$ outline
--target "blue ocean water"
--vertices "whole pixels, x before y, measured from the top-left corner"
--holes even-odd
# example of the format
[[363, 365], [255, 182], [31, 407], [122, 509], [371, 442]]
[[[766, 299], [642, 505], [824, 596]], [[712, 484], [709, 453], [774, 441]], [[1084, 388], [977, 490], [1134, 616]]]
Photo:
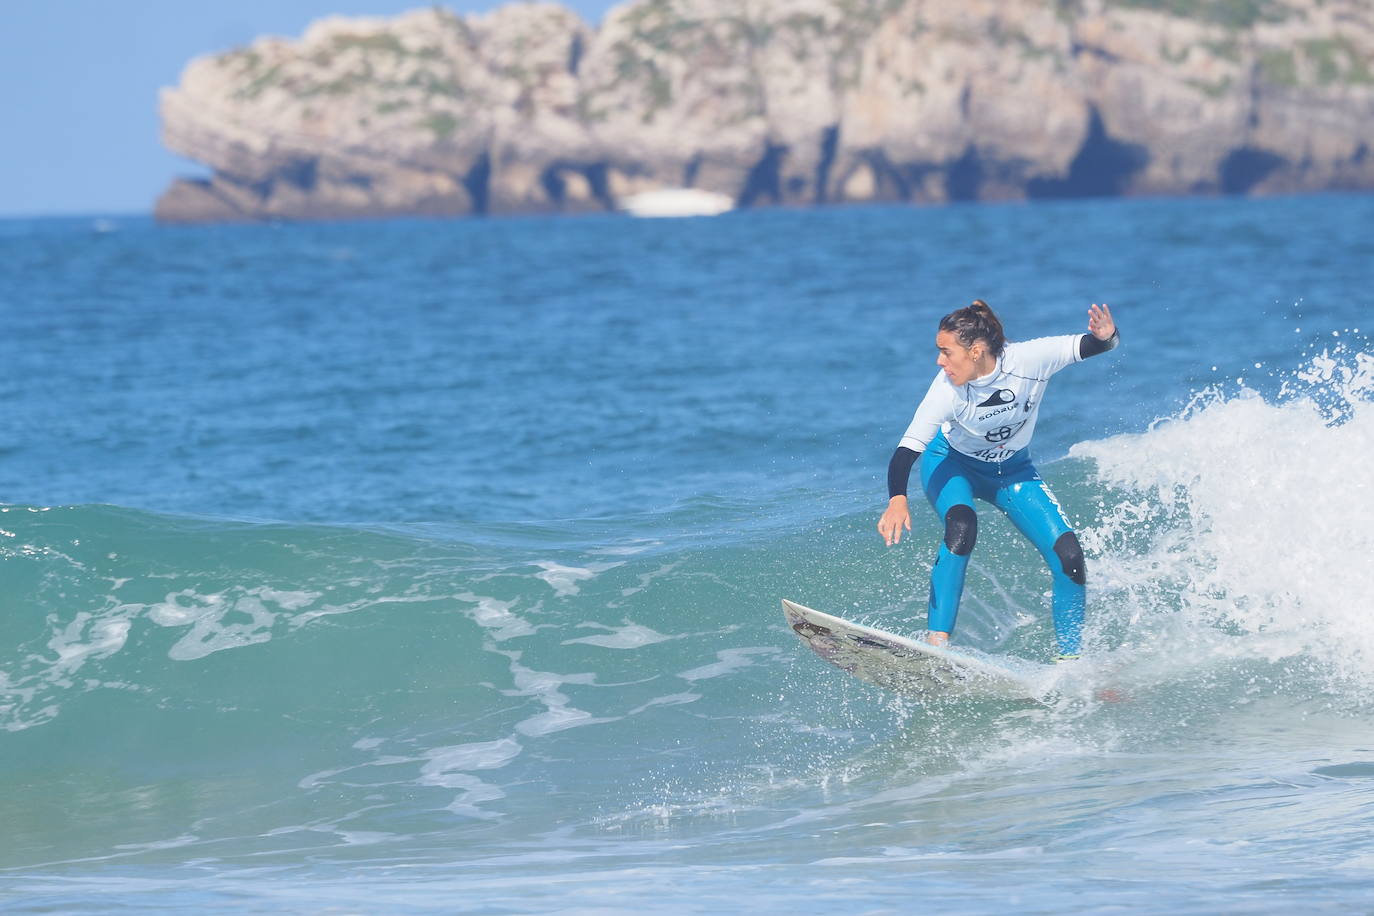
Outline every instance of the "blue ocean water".
[[[1323, 196], [745, 212], [691, 221], [607, 217], [177, 228], [124, 218], [0, 222], [0, 298], [7, 344], [0, 389], [0, 907], [9, 912], [844, 912], [1289, 911], [1350, 912], [1374, 888], [1374, 634], [1367, 557], [1374, 552], [1374, 346], [1374, 196]], [[921, 706], [859, 682], [817, 660], [783, 624], [782, 596], [901, 632], [919, 633], [939, 524], [917, 503], [911, 537], [888, 549], [876, 534], [887, 459], [932, 376], [937, 318], [977, 297], [990, 301], [1015, 339], [1083, 331], [1089, 302], [1112, 305], [1124, 346], [1056, 376], [1041, 416], [1034, 453], [1089, 554], [1089, 652], [1050, 707], [978, 700]], [[986, 514], [956, 635], [967, 646], [1044, 662], [1051, 653], [1046, 571], [1008, 523]]]

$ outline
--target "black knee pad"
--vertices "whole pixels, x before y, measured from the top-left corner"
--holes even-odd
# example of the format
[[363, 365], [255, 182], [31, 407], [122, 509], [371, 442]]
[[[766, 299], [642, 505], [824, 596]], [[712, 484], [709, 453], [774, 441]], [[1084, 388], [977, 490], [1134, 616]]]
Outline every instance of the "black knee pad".
[[945, 514], [945, 544], [952, 553], [963, 556], [970, 554], [976, 544], [977, 530], [977, 516], [973, 509], [966, 505], [955, 505]]
[[1067, 532], [1058, 538], [1053, 547], [1055, 553], [1059, 558], [1064, 572], [1075, 584], [1084, 585], [1086, 580], [1084, 556], [1079, 542], [1074, 532]]

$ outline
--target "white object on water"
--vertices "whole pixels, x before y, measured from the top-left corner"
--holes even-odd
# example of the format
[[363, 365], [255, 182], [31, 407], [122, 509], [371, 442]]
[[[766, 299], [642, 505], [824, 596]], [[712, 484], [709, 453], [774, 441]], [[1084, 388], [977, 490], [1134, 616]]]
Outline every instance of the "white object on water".
[[1054, 679], [1053, 667], [1021, 659], [988, 656], [970, 649], [950, 650], [838, 618], [783, 599], [783, 611], [792, 629], [819, 657], [858, 678], [908, 696], [927, 699], [939, 696], [960, 696], [1045, 701], [1049, 691], [1045, 689]]
[[673, 188], [640, 192], [620, 199], [620, 209], [638, 217], [674, 217], [713, 216], [733, 209], [734, 201], [727, 195], [693, 188]]

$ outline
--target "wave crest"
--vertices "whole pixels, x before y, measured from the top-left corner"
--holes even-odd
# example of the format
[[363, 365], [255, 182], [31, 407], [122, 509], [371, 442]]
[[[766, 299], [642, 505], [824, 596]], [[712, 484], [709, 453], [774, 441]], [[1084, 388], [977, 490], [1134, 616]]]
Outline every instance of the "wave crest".
[[1081, 533], [1089, 552], [1109, 556], [1101, 582], [1125, 610], [1114, 623], [1141, 629], [1147, 638], [1166, 638], [1184, 646], [1218, 630], [1246, 637], [1255, 654], [1304, 655], [1319, 659], [1333, 676], [1374, 686], [1374, 621], [1369, 620], [1367, 558], [1374, 553], [1374, 465], [1366, 459], [1374, 450], [1374, 356], [1341, 345], [1318, 354], [1284, 381], [1269, 399], [1243, 384], [1230, 393], [1217, 386], [1198, 393], [1178, 415], [1156, 422], [1147, 432], [1076, 444], [1070, 456], [1094, 460], [1098, 479], [1119, 494], [1097, 523]]

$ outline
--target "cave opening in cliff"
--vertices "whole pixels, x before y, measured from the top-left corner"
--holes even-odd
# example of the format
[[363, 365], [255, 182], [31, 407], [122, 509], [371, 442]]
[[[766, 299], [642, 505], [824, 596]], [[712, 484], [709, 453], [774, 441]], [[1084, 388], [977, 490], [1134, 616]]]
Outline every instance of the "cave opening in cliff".
[[307, 192], [314, 190], [318, 182], [319, 161], [318, 156], [294, 160], [281, 169], [279, 173], [280, 179], [301, 190]]
[[477, 215], [486, 215], [489, 210], [490, 196], [491, 158], [489, 152], [484, 151], [460, 180], [470, 197], [472, 212]]
[[605, 161], [585, 166], [582, 171], [587, 181], [593, 197], [602, 207], [609, 211], [615, 209], [615, 199], [610, 189], [609, 166]]
[[919, 163], [898, 164], [891, 161], [880, 148], [863, 151], [862, 160], [867, 166], [872, 180], [872, 188], [858, 198], [871, 201], [910, 202], [916, 198], [918, 189], [922, 187], [927, 174], [937, 167]]
[[827, 203], [830, 176], [838, 151], [840, 130], [839, 125], [830, 125], [821, 132], [820, 154], [816, 169], [813, 202], [819, 205]]
[[611, 195], [607, 164], [601, 163], [583, 164], [560, 161], [549, 165], [541, 172], [539, 180], [549, 202], [559, 210], [614, 209], [614, 201]]
[[1230, 195], [1243, 195], [1250, 191], [1273, 172], [1288, 163], [1283, 157], [1267, 151], [1248, 147], [1232, 150], [1220, 163], [1218, 176], [1221, 192]]
[[1127, 191], [1133, 179], [1149, 163], [1150, 157], [1147, 149], [1140, 145], [1116, 141], [1107, 132], [1097, 106], [1090, 106], [1088, 127], [1085, 138], [1070, 164], [1067, 175], [1061, 179], [1034, 178], [1027, 183], [1027, 196], [1031, 198], [1071, 198], [1117, 196]]
[[782, 185], [782, 163], [788, 151], [788, 145], [768, 143], [761, 157], [750, 170], [738, 198], [738, 204], [742, 209], [751, 206], [762, 197], [767, 197], [775, 204], [781, 203], [783, 194]]
[[583, 38], [581, 34], [575, 34], [572, 39], [569, 49], [567, 66], [568, 72], [574, 76], [578, 75], [582, 60], [585, 53]]
[[697, 177], [703, 162], [703, 157], [701, 153], [695, 153], [685, 164], [683, 168], [682, 186], [688, 188], [695, 187]]
[[948, 201], [977, 201], [984, 176], [982, 161], [975, 146], [970, 144], [961, 156], [947, 167], [945, 174], [945, 187]]
[[540, 177], [540, 183], [549, 200], [557, 207], [561, 209], [565, 203], [566, 193], [566, 183], [561, 173], [561, 168], [555, 164], [545, 168]]

